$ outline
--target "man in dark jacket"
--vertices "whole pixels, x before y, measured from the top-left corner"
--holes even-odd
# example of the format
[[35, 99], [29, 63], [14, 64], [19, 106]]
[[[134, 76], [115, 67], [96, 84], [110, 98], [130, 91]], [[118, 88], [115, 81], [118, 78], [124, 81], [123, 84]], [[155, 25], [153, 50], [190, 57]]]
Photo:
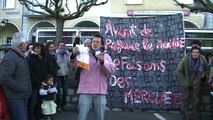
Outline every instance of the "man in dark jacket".
[[27, 102], [32, 90], [31, 85], [30, 76], [27, 63], [24, 57], [24, 53], [27, 45], [25, 37], [20, 33], [15, 33], [13, 36], [12, 41], [12, 45], [11, 49], [7, 52], [2, 61], [2, 68], [0, 74], [0, 83], [3, 87], [9, 109], [12, 120], [28, 120], [27, 117]]

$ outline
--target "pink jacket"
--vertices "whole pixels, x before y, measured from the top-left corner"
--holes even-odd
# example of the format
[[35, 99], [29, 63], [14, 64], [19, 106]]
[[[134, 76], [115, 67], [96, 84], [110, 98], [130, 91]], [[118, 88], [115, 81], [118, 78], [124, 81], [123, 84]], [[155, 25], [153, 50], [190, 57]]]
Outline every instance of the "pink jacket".
[[[108, 76], [112, 75], [115, 71], [115, 66], [109, 54], [105, 53], [104, 54], [104, 64], [102, 65], [98, 62], [100, 61], [96, 61], [95, 57], [91, 54], [90, 53], [89, 64], [89, 70], [83, 69], [81, 70], [80, 81], [78, 87], [78, 93], [95, 94], [107, 94], [107, 81], [106, 81]], [[75, 60], [71, 60], [71, 64], [75, 66], [76, 60], [75, 58]]]

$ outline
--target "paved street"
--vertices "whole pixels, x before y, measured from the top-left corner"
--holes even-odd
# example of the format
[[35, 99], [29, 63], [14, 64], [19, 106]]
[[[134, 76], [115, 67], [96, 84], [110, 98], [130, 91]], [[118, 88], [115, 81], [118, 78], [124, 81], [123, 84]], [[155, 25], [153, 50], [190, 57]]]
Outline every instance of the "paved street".
[[[180, 117], [180, 115], [178, 111], [172, 112], [167, 112], [163, 111], [156, 113], [158, 112], [142, 111], [122, 111], [106, 110], [105, 119], [106, 120], [181, 120]], [[70, 111], [64, 111], [55, 115], [54, 114], [53, 120], [77, 120], [77, 116], [78, 114], [77, 112], [73, 110], [68, 110]], [[91, 111], [89, 114], [89, 116], [88, 120], [95, 120], [94, 114], [92, 110]], [[203, 120], [213, 120], [209, 117], [211, 116], [204, 113], [202, 119]]]
[[[106, 120], [180, 120], [179, 113], [168, 113], [162, 112], [158, 113], [152, 112], [145, 112], [139, 111], [141, 112], [137, 112], [127, 111], [129, 112], [120, 111], [106, 110], [105, 119]], [[78, 115], [76, 111], [67, 111], [59, 113], [58, 113], [55, 115], [53, 120], [77, 120], [77, 115]], [[89, 115], [89, 116], [88, 120], [95, 120], [93, 111], [91, 111]]]

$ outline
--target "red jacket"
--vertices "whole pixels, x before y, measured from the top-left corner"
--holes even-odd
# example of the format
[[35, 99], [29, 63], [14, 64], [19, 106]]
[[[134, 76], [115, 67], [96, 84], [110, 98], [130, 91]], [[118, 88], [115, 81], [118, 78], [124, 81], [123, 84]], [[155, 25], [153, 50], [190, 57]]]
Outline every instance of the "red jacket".
[[7, 120], [9, 120], [9, 114], [7, 105], [4, 94], [2, 87], [0, 85], [0, 119]]

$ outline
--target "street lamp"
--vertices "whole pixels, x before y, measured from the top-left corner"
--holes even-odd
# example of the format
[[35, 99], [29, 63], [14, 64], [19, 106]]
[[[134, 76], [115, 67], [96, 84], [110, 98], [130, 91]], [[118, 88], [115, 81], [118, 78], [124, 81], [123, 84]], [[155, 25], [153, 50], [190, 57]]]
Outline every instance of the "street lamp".
[[0, 24], [1, 27], [6, 27], [4, 26], [8, 23], [8, 19], [3, 19]]
[[4, 42], [3, 38], [3, 34], [4, 30], [3, 29], [6, 25], [8, 23], [8, 19], [3, 19], [0, 23], [0, 29], [1, 27], [0, 31], [1, 29], [1, 34], [0, 38], [2, 39], [2, 44], [4, 44], [3, 40]]
[[3, 20], [0, 24], [1, 27], [4, 27], [5, 26], [5, 22]]

